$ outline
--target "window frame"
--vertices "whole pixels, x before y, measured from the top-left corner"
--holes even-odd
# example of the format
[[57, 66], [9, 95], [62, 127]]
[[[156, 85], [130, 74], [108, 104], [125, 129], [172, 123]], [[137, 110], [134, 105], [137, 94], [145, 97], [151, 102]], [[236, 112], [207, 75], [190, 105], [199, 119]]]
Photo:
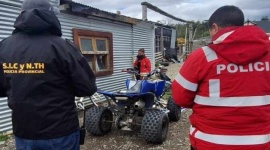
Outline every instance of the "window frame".
[[156, 52], [161, 52], [160, 45], [160, 36], [159, 35], [155, 35], [155, 52], [158, 53]]
[[[91, 30], [79, 29], [74, 28], [72, 29], [73, 33], [73, 36], [74, 42], [79, 48], [84, 56], [90, 56], [92, 64], [92, 69], [94, 73], [97, 77], [101, 76], [105, 76], [112, 75], [113, 73], [113, 38], [112, 33], [108, 32], [95, 31]], [[97, 55], [108, 55], [107, 58], [105, 65], [108, 68], [105, 70], [97, 71]], [[80, 38], [82, 38], [91, 39], [92, 43], [93, 51], [82, 51], [81, 46]], [[98, 51], [97, 48], [96, 43], [96, 39], [98, 39], [107, 40], [106, 45], [106, 50], [108, 51]]]

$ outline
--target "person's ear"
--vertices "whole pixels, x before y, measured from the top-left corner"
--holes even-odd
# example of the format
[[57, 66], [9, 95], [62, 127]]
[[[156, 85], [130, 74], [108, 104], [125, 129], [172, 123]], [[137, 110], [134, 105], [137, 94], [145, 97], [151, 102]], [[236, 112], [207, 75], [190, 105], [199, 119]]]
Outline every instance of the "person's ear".
[[217, 33], [219, 30], [219, 28], [217, 24], [215, 23], [213, 23], [212, 28], [214, 31], [214, 33]]
[[219, 30], [219, 28], [217, 24], [215, 23], [214, 22], [209, 30], [210, 36], [213, 37]]

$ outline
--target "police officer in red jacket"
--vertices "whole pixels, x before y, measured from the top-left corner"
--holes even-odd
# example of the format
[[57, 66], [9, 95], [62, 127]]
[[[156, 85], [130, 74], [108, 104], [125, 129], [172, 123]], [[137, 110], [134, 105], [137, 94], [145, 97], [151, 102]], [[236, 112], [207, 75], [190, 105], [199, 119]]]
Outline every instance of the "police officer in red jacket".
[[[146, 75], [150, 73], [151, 71], [151, 63], [149, 59], [145, 56], [145, 50], [142, 48], [138, 50], [138, 53], [137, 58], [133, 65], [133, 66], [139, 70], [139, 74], [144, 75]], [[138, 80], [142, 79], [142, 76], [138, 75], [136, 77], [137, 81]]]
[[190, 141], [193, 149], [198, 150], [270, 150], [270, 59], [270, 43], [265, 32], [256, 26], [243, 26], [244, 22], [244, 17], [243, 13], [238, 7], [232, 6], [223, 6], [216, 10], [211, 16], [209, 20], [209, 29], [212, 39], [212, 43], [207, 46], [198, 49], [189, 55], [172, 84], [172, 95], [176, 104], [186, 108], [191, 108], [193, 112], [190, 117], [191, 128], [190, 131]]

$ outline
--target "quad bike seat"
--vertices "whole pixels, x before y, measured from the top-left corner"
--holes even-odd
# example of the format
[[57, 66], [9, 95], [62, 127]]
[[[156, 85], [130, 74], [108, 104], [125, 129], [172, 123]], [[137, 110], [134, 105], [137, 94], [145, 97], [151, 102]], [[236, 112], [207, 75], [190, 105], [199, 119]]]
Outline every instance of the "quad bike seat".
[[126, 90], [121, 90], [117, 93], [124, 94], [137, 94], [141, 92], [142, 82], [144, 80], [138, 80], [135, 84], [135, 85], [130, 88]]
[[155, 82], [148, 80], [136, 80], [134, 85], [134, 81], [131, 87], [131, 80], [127, 79], [129, 80], [126, 80], [126, 85], [127, 89], [125, 90], [121, 90], [117, 92], [120, 94], [140, 94], [150, 92], [155, 93], [155, 94], [157, 97], [161, 95], [163, 90], [165, 86], [165, 81], [159, 80], [161, 81], [153, 81]]

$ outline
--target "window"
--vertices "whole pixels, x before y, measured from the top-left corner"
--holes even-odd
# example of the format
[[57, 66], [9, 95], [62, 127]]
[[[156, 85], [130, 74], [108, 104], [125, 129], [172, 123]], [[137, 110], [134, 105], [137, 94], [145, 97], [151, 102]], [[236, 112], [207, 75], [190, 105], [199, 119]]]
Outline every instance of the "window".
[[73, 29], [73, 35], [74, 41], [79, 47], [82, 53], [87, 60], [90, 66], [94, 72], [96, 76], [102, 76], [111, 75], [113, 72], [113, 52], [112, 37], [112, 33], [106, 32], [102, 32], [87, 30], [77, 29]]
[[160, 36], [157, 36], [156, 34], [155, 39], [155, 51], [156, 53], [161, 51], [160, 48]]

